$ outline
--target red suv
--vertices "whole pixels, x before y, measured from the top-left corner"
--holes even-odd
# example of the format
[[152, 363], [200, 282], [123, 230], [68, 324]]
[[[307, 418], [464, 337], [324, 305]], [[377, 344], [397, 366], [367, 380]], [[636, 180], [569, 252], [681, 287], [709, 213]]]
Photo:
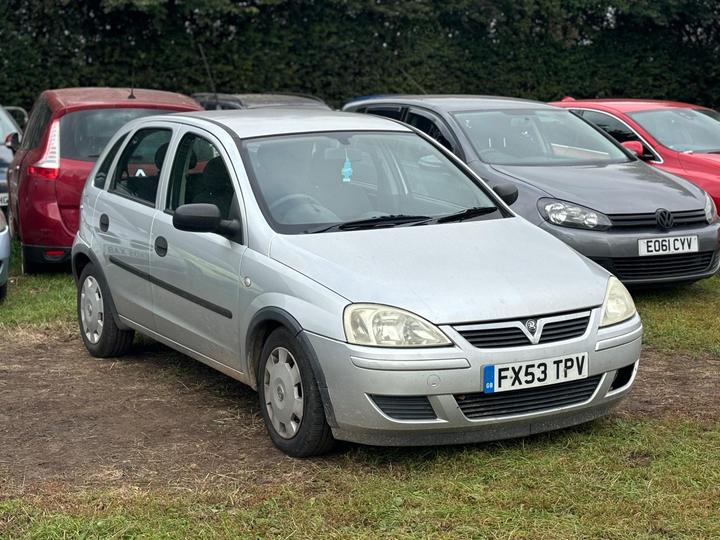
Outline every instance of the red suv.
[[15, 154], [8, 171], [10, 222], [12, 234], [20, 239], [23, 272], [30, 273], [41, 270], [46, 265], [61, 263], [68, 260], [72, 243], [79, 225], [79, 201], [87, 177], [107, 142], [117, 130], [130, 120], [152, 114], [201, 110], [201, 106], [191, 98], [180, 94], [154, 90], [106, 88], [68, 88], [44, 91], [34, 104], [22, 141], [15, 135], [8, 137], [8, 142]]
[[627, 99], [600, 99], [580, 100], [565, 98], [561, 101], [550, 104], [570, 109], [605, 131], [649, 164], [690, 181], [705, 190], [720, 209], [720, 113], [711, 109], [681, 102]]

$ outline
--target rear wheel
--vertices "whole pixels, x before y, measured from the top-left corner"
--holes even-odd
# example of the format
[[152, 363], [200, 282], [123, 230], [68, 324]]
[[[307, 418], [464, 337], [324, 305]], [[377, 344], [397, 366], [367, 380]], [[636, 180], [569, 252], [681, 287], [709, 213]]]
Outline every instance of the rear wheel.
[[77, 311], [81, 337], [89, 353], [95, 357], [110, 357], [121, 356], [128, 350], [132, 343], [134, 335], [134, 331], [120, 329], [115, 323], [109, 300], [110, 294], [92, 264], [87, 264], [83, 270], [78, 283], [77, 296]]
[[45, 265], [40, 264], [33, 260], [28, 247], [21, 245], [21, 271], [23, 275], [34, 274], [38, 274], [43, 272]]
[[325, 416], [319, 389], [308, 359], [294, 336], [282, 327], [271, 333], [264, 346], [258, 371], [258, 389], [262, 416], [269, 434], [275, 446], [292, 457], [310, 457], [328, 452], [334, 446], [334, 440]]

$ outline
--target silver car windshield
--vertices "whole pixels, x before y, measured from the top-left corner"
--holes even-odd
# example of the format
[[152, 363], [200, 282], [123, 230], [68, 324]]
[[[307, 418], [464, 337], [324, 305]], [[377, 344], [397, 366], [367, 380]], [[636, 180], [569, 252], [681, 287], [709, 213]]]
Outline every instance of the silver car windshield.
[[513, 165], [566, 165], [591, 164], [628, 161], [627, 155], [596, 129], [569, 111], [544, 109], [522, 110], [510, 109], [463, 112], [453, 114], [482, 161], [492, 164]]
[[659, 142], [670, 149], [682, 152], [689, 151], [703, 153], [720, 152], [720, 115], [717, 111], [707, 110], [681, 109], [661, 109], [630, 113], [628, 115], [647, 131]]
[[241, 149], [255, 195], [267, 220], [276, 231], [288, 234], [320, 232], [334, 226], [339, 230], [396, 226], [443, 221], [460, 221], [466, 219], [493, 219], [505, 216], [505, 210], [498, 208], [496, 199], [434, 146], [414, 133], [390, 132], [324, 132], [319, 133], [266, 137], [244, 140]]

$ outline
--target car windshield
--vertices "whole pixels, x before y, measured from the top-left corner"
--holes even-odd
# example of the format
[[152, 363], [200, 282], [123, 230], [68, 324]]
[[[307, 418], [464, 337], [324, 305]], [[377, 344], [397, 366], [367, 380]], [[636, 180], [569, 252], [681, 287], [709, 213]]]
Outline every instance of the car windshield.
[[505, 216], [504, 211], [495, 208], [497, 202], [473, 179], [430, 143], [414, 133], [390, 132], [325, 132], [319, 133], [257, 138], [244, 141], [241, 150], [256, 196], [267, 219], [276, 231], [288, 234], [320, 232], [333, 225], [340, 225], [339, 230], [380, 226], [395, 226], [426, 222], [470, 209], [473, 211], [447, 220], [478, 219], [493, 219]]
[[169, 110], [133, 108], [123, 107], [125, 108], [111, 108], [89, 109], [71, 112], [61, 117], [60, 124], [60, 149], [62, 158], [84, 161], [95, 161], [116, 131], [130, 121], [144, 116], [174, 112]]
[[679, 109], [667, 109], [653, 110], [629, 113], [631, 117], [661, 144], [673, 150], [684, 152], [690, 151], [699, 153], [720, 152], [720, 113], [712, 110], [692, 109]]
[[597, 130], [569, 111], [544, 109], [525, 110], [510, 109], [461, 112], [453, 114], [482, 161], [492, 164], [513, 165], [533, 165], [537, 166], [591, 164], [628, 161], [627, 155]]

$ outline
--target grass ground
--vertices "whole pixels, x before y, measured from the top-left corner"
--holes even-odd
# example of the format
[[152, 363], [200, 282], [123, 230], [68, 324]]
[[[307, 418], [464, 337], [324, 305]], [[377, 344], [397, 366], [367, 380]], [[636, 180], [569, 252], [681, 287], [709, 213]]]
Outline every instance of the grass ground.
[[[201, 483], [148, 488], [131, 483], [107, 485], [53, 482], [26, 488], [16, 485], [4, 495], [0, 481], [0, 538], [58, 538], [533, 538], [720, 538], [720, 423], [717, 418], [696, 419], [635, 417], [621, 414], [572, 430], [495, 444], [429, 449], [371, 449], [352, 445], [331, 458], [298, 465], [302, 473], [263, 471], [262, 481], [230, 471]], [[646, 344], [663, 353], [720, 356], [720, 278], [715, 278], [687, 287], [634, 294], [646, 328]], [[74, 326], [74, 287], [68, 275], [21, 277], [15, 261], [8, 299], [0, 308], [0, 332]], [[11, 420], [0, 411], [0, 423]], [[4, 463], [0, 444], [0, 467]]]

